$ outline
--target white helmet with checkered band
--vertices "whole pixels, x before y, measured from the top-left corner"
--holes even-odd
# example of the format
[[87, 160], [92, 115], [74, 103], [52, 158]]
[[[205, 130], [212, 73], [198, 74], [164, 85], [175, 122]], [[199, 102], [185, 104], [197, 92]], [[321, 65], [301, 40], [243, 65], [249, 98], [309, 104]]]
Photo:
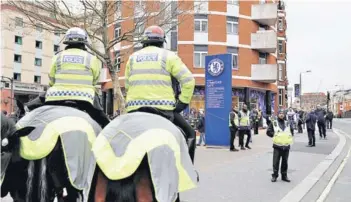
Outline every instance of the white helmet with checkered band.
[[66, 32], [65, 37], [63, 43], [64, 44], [68, 45], [73, 44], [86, 44], [90, 45], [90, 40], [88, 35], [85, 30], [82, 29], [77, 27], [72, 27], [74, 28], [71, 28]]

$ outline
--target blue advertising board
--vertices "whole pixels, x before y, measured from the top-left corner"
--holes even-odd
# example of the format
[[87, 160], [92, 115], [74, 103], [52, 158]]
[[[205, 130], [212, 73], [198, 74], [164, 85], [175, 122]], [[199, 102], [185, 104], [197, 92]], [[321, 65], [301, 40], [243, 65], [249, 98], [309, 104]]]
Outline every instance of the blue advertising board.
[[232, 105], [232, 54], [220, 54], [218, 55], [214, 55], [206, 56], [205, 61], [205, 121], [205, 129], [206, 143], [207, 145], [222, 146], [228, 146], [230, 138], [229, 125], [229, 113], [231, 109]]
[[295, 97], [300, 97], [300, 84], [296, 84], [294, 85], [295, 91]]

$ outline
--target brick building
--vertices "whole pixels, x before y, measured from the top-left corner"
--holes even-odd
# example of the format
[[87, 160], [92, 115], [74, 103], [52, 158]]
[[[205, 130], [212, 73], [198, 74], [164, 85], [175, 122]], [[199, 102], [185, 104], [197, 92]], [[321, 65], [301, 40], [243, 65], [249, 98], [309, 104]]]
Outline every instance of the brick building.
[[[192, 72], [196, 80], [196, 87], [190, 107], [200, 109], [204, 109], [204, 88], [205, 76], [204, 63], [206, 55], [229, 53], [233, 54], [232, 81], [232, 95], [233, 105], [241, 106], [244, 102], [252, 107], [258, 107], [265, 111], [270, 108], [277, 112], [277, 107], [287, 107], [287, 84], [286, 47], [287, 43], [286, 34], [286, 15], [284, 1], [241, 1], [229, 0], [227, 1], [203, 1], [199, 2], [189, 1], [173, 1], [170, 9], [190, 9], [187, 13], [177, 17], [174, 21], [179, 24], [167, 34], [167, 48], [177, 53]], [[135, 28], [136, 10], [142, 6], [148, 12], [156, 12], [161, 6], [154, 6], [158, 1], [124, 1], [118, 11], [123, 18], [134, 16], [133, 18], [114, 24], [109, 30], [111, 41], [115, 37]], [[116, 61], [121, 61], [126, 61], [132, 52], [139, 49], [138, 45], [133, 46], [133, 42], [123, 41], [115, 46]], [[119, 65], [120, 70], [119, 75], [122, 87], [124, 83], [124, 72], [125, 62]], [[107, 83], [102, 87], [107, 93], [112, 87], [112, 83]], [[156, 22], [149, 22], [136, 30], [140, 31]]]
[[325, 93], [321, 92], [316, 92], [318, 93], [304, 93], [301, 98], [302, 100], [302, 104], [304, 109], [310, 109], [314, 108], [318, 105], [325, 106], [327, 105], [327, 95]]

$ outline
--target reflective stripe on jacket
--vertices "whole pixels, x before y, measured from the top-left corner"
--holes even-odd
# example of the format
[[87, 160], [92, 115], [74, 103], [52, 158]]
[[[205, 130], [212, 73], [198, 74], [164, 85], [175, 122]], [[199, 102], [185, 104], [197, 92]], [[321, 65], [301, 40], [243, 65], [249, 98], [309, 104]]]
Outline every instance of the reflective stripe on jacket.
[[68, 49], [58, 53], [53, 59], [51, 69], [49, 75], [50, 82], [49, 83], [50, 87], [47, 92], [46, 97], [46, 101], [74, 100], [80, 100], [89, 102], [93, 104], [95, 93], [95, 86], [98, 80], [100, 75], [101, 63], [95, 56], [86, 51], [79, 49]]
[[279, 126], [278, 122], [277, 121], [273, 121], [274, 135], [273, 139], [273, 143], [278, 146], [288, 146], [292, 144], [293, 142], [293, 138], [290, 130], [290, 126], [286, 123], [284, 124], [286, 125], [285, 130], [282, 130]]
[[240, 112], [241, 116], [239, 120], [239, 126], [248, 126], [250, 125], [249, 121], [250, 123], [250, 119], [249, 115], [250, 113], [248, 110], [247, 113], [245, 113], [242, 111]]
[[195, 81], [192, 74], [177, 55], [170, 51], [153, 46], [149, 46], [131, 55], [127, 63], [125, 71], [125, 86], [127, 94], [126, 99], [127, 111], [134, 110], [144, 106], [149, 106], [164, 110], [173, 110], [176, 104], [175, 95], [172, 86], [172, 76], [177, 79], [181, 86], [181, 93], [178, 99], [184, 103], [190, 103], [193, 93], [195, 85]]

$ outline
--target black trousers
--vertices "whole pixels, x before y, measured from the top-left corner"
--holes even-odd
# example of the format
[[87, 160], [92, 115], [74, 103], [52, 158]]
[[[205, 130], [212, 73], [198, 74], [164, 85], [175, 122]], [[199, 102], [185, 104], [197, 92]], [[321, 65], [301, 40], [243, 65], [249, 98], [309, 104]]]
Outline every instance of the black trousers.
[[315, 146], [315, 130], [309, 129], [307, 129], [308, 135], [308, 141], [309, 139], [308, 145], [312, 145]]
[[230, 133], [230, 150], [231, 150], [235, 149], [234, 142], [237, 131], [237, 128], [235, 127], [229, 127]]
[[321, 138], [324, 137], [325, 139], [326, 135], [326, 126], [325, 122], [319, 122], [318, 121], [317, 126], [318, 124], [319, 134]]
[[89, 114], [91, 118], [95, 121], [103, 128], [108, 124], [109, 124], [110, 121], [107, 116], [103, 111], [103, 110], [93, 106], [93, 105], [88, 102], [75, 100], [73, 101], [50, 101], [45, 103], [45, 105], [46, 105], [67, 106], [77, 108], [82, 111], [84, 111]]
[[258, 134], [259, 122], [258, 121], [254, 121], [253, 126], [254, 124], [254, 134], [257, 135]]
[[281, 173], [282, 177], [287, 176], [288, 162], [289, 153], [289, 149], [284, 150], [282, 149], [274, 148], [273, 155], [273, 172], [272, 176], [274, 177], [278, 177], [280, 160], [281, 160]]
[[331, 119], [327, 119], [326, 122], [326, 128], [328, 129], [332, 129], [332, 124], [333, 120]]
[[239, 130], [239, 147], [244, 147], [244, 136], [246, 133], [247, 137], [246, 143], [245, 145], [246, 147], [250, 145], [249, 144], [251, 137], [251, 131], [249, 130]]
[[298, 122], [298, 133], [303, 133], [302, 122]]

